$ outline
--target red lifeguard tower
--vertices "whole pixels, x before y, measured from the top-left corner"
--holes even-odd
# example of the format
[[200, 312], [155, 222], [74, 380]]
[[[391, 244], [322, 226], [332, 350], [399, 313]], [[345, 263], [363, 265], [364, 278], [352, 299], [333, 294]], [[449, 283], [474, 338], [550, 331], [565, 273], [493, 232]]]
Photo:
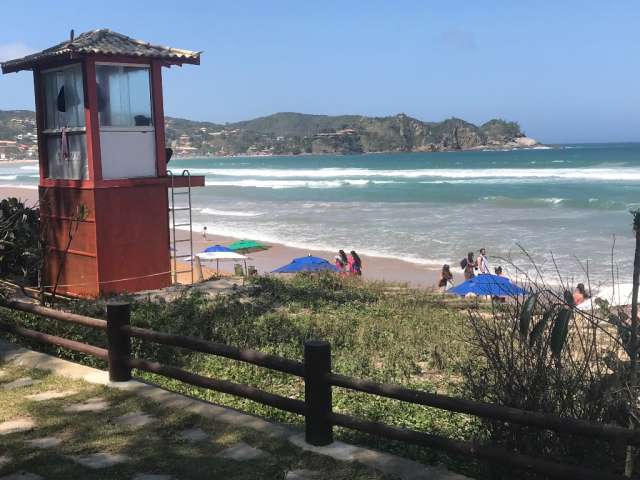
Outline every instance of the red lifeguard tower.
[[204, 177], [167, 175], [161, 68], [165, 66], [200, 63], [200, 53], [149, 44], [106, 29], [100, 29], [82, 34], [38, 53], [2, 63], [2, 73], [34, 70], [40, 176], [39, 190], [41, 223], [47, 248], [44, 283], [48, 288], [58, 284], [57, 291], [85, 297], [161, 288], [172, 284], [172, 268], [170, 244], [168, 188], [204, 186]]

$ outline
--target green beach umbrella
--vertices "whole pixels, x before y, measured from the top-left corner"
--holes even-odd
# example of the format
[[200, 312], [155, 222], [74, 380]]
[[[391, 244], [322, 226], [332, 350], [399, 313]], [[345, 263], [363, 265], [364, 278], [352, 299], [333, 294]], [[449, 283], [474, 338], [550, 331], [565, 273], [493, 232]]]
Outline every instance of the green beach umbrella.
[[233, 243], [228, 246], [229, 249], [243, 253], [247, 253], [265, 250], [270, 248], [256, 241], [252, 240], [244, 240], [240, 240]]

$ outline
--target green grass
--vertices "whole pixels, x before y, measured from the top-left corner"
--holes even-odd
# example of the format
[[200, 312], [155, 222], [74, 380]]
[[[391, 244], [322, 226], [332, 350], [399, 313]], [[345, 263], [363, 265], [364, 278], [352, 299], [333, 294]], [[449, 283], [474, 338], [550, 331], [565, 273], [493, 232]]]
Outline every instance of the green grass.
[[[282, 479], [288, 470], [307, 469], [322, 472], [321, 479], [379, 479], [390, 478], [356, 463], [336, 461], [330, 458], [303, 451], [285, 441], [269, 437], [254, 430], [238, 428], [178, 410], [171, 410], [153, 402], [125, 392], [59, 377], [40, 370], [29, 370], [8, 364], [0, 364], [0, 369], [7, 373], [0, 378], [0, 385], [24, 376], [40, 380], [36, 385], [4, 391], [0, 397], [0, 422], [22, 417], [32, 417], [37, 427], [29, 432], [0, 435], [0, 452], [13, 460], [0, 468], [0, 476], [24, 469], [50, 480], [78, 478], [87, 479], [130, 479], [137, 473], [171, 474], [180, 479], [222, 478], [246, 480], [251, 479]], [[120, 453], [129, 456], [132, 461], [100, 470], [91, 470], [72, 461], [69, 456], [93, 454], [98, 452]], [[270, 453], [268, 458], [245, 462], [239, 462], [215, 457], [216, 453], [240, 441]], [[113, 421], [116, 417], [132, 411], [142, 411], [156, 417], [154, 422], [139, 429], [124, 428]], [[64, 413], [64, 407], [94, 397], [103, 397], [112, 407], [103, 412]], [[24, 400], [26, 395], [50, 390], [76, 390], [76, 394], [65, 398], [36, 402]], [[178, 431], [196, 426], [208, 433], [211, 439], [191, 444], [178, 438]], [[49, 449], [36, 449], [25, 441], [53, 435], [63, 441], [59, 446]]]
[[[132, 307], [132, 324], [165, 332], [193, 336], [244, 348], [250, 348], [302, 361], [304, 340], [325, 339], [332, 345], [333, 370], [342, 374], [432, 391], [456, 392], [456, 365], [467, 356], [466, 314], [444, 301], [440, 295], [424, 291], [322, 275], [301, 275], [289, 280], [258, 278], [243, 292], [211, 299], [200, 295], [187, 295], [172, 302], [135, 302]], [[334, 410], [368, 419], [459, 439], [469, 439], [475, 435], [478, 425], [471, 417], [335, 388], [333, 398]], [[133, 356], [152, 359], [205, 375], [255, 386], [267, 391], [294, 398], [303, 399], [304, 389], [301, 379], [227, 359], [134, 341]], [[300, 424], [302, 418], [243, 399], [187, 385], [158, 376], [137, 372], [140, 376], [166, 388], [271, 419]], [[336, 428], [338, 438], [378, 448], [429, 463], [443, 462], [462, 473], [472, 471], [475, 466], [466, 459], [454, 458], [439, 452]], [[105, 345], [104, 333], [41, 319], [28, 315], [11, 313], [21, 324], [69, 338], [80, 339], [96, 345]], [[76, 302], [69, 308], [93, 316], [104, 317], [104, 304], [97, 302]], [[103, 364], [85, 356], [60, 349], [48, 349], [51, 353], [103, 368]], [[42, 350], [42, 345], [26, 342], [22, 338], [21, 342]]]

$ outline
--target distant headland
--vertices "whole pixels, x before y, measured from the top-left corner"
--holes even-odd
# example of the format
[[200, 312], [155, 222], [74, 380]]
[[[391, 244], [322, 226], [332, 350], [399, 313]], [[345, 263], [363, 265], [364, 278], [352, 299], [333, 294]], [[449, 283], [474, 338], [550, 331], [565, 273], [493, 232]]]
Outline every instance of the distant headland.
[[[284, 112], [241, 122], [221, 124], [166, 117], [166, 132], [167, 142], [174, 150], [177, 157], [253, 155], [344, 154], [352, 154], [386, 152], [430, 152], [493, 149], [509, 149], [542, 147], [537, 141], [525, 135], [518, 123], [499, 119], [493, 119], [479, 126], [458, 118], [452, 118], [439, 122], [422, 121], [403, 114], [383, 117], [370, 117], [354, 115], [333, 116]], [[0, 160], [37, 159], [35, 112], [20, 110], [0, 111]]]

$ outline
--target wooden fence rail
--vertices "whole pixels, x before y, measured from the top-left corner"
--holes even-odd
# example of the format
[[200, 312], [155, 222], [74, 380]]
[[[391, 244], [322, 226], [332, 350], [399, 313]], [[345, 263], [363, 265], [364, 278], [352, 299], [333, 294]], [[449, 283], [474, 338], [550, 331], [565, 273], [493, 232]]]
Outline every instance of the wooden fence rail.
[[155, 331], [143, 328], [131, 326], [123, 327], [123, 332], [130, 336], [165, 345], [183, 348], [204, 353], [207, 353], [227, 358], [244, 362], [300, 377], [304, 377], [304, 364], [299, 362], [268, 354], [254, 350], [246, 349], [240, 349], [226, 345], [190, 337], [174, 335]]
[[[60, 311], [24, 302], [13, 301], [3, 306], [16, 310], [106, 331], [108, 349], [98, 347], [32, 330], [4, 321], [0, 321], [0, 330], [40, 342], [65, 348], [97, 357], [108, 361], [110, 381], [130, 381], [132, 368], [178, 380], [188, 384], [244, 398], [305, 417], [305, 438], [308, 443], [318, 446], [329, 445], [333, 440], [333, 426], [340, 426], [391, 439], [448, 451], [498, 463], [502, 465], [538, 473], [557, 479], [622, 479], [627, 477], [514, 453], [501, 448], [481, 445], [357, 418], [332, 411], [332, 387], [339, 387], [415, 404], [478, 416], [487, 419], [552, 430], [558, 433], [583, 436], [606, 441], [617, 446], [626, 444], [640, 447], [640, 432], [613, 425], [600, 424], [448, 396], [410, 389], [397, 385], [383, 384], [332, 373], [330, 345], [322, 341], [306, 341], [304, 347], [304, 362], [295, 361], [253, 350], [237, 348], [191, 337], [169, 334], [130, 326], [130, 304], [112, 302], [107, 305], [107, 321]], [[260, 390], [255, 387], [203, 376], [175, 367], [148, 360], [131, 358], [131, 341], [132, 337], [165, 345], [183, 348], [236, 360], [303, 378], [305, 385], [304, 401], [285, 397]]]

